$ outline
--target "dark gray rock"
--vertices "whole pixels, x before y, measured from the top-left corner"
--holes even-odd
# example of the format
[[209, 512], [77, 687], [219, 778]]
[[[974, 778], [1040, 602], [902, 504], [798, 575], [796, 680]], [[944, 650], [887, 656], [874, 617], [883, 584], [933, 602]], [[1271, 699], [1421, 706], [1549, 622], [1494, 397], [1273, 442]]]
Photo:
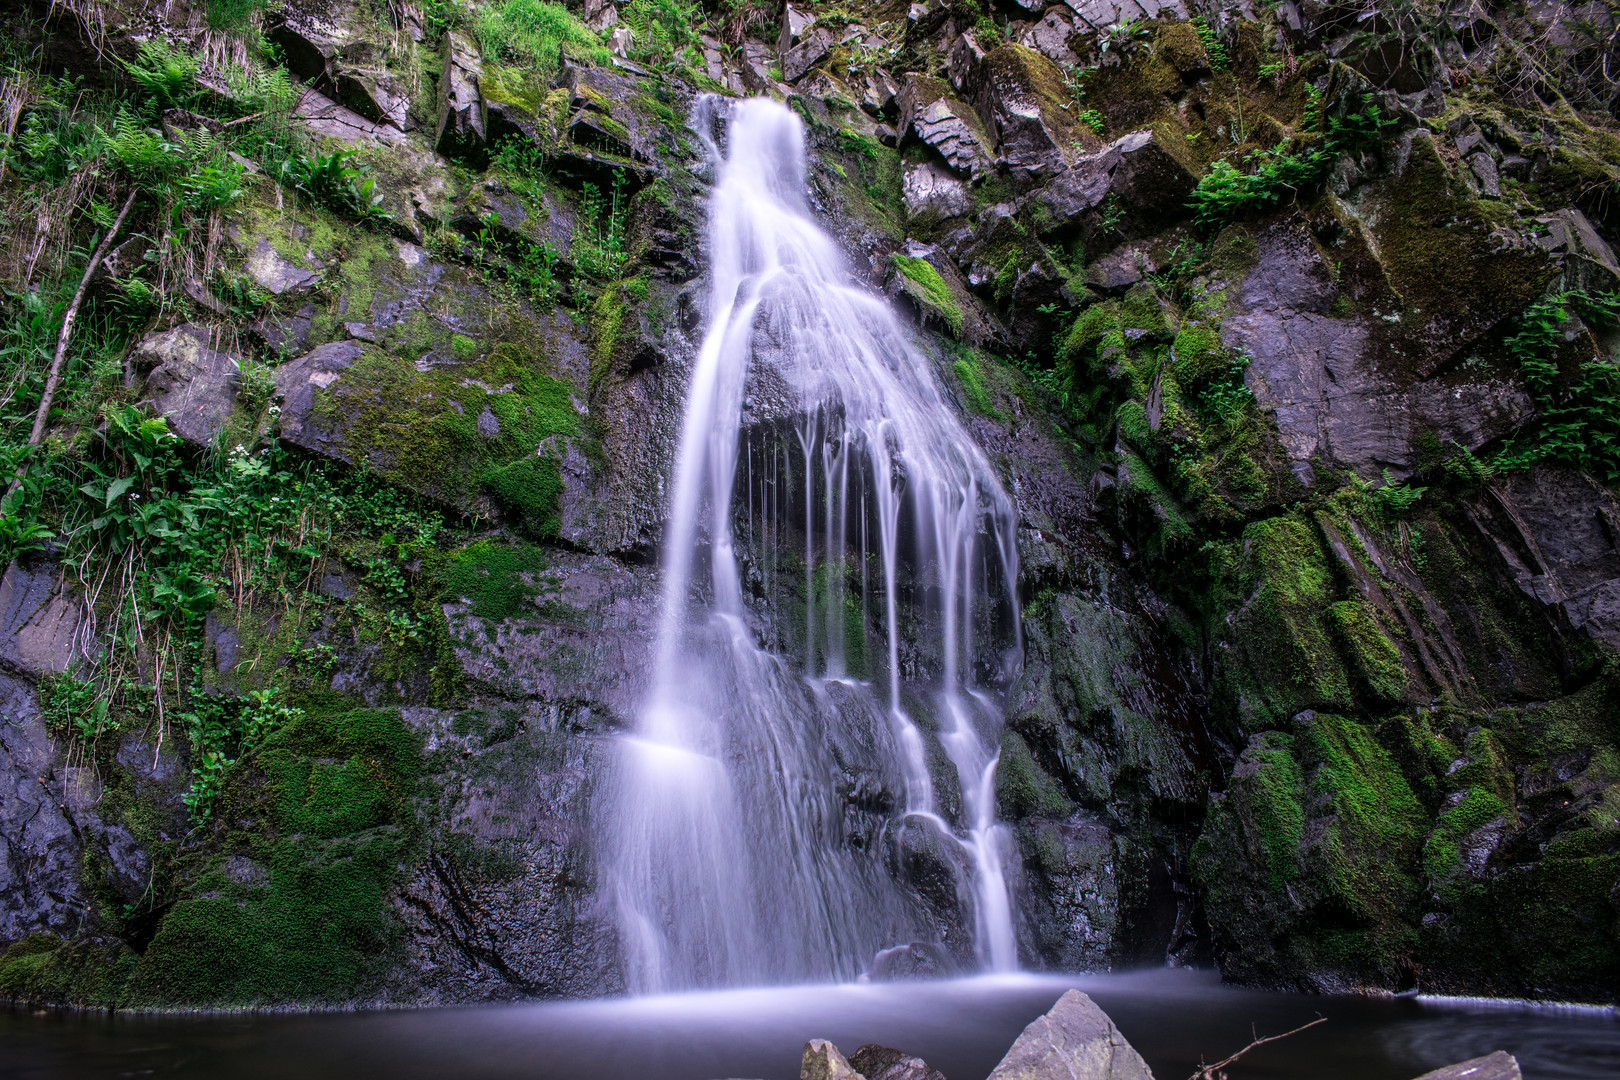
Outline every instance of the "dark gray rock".
[[902, 178], [902, 201], [907, 217], [908, 226], [923, 233], [939, 222], [968, 214], [971, 204], [966, 185], [939, 162], [928, 161], [907, 168]]
[[1127, 238], [1158, 233], [1169, 223], [1187, 217], [1186, 204], [1197, 181], [1198, 171], [1174, 142], [1156, 129], [1130, 132], [1102, 148], [1077, 157], [1061, 172], [1029, 197], [1045, 211], [1054, 226], [1078, 226], [1087, 236], [1098, 229], [1102, 204], [1110, 201], [1111, 233]]
[[481, 617], [457, 598], [449, 598], [444, 608], [465, 676], [475, 684], [513, 700], [585, 702], [596, 711], [628, 722], [645, 693], [659, 594], [652, 568], [633, 567], [607, 557], [558, 553], [547, 573], [553, 580], [536, 599], [532, 613], [498, 622]]
[[946, 1080], [944, 1074], [930, 1067], [920, 1058], [895, 1049], [875, 1044], [865, 1044], [848, 1057], [849, 1065], [860, 1073], [866, 1080]]
[[1491, 1054], [1434, 1070], [1424, 1074], [1415, 1080], [1522, 1080], [1522, 1073], [1516, 1058], [1504, 1051], [1496, 1051]]
[[61, 673], [90, 662], [89, 643], [83, 639], [86, 626], [82, 602], [65, 587], [60, 566], [50, 562], [27, 568], [20, 560], [11, 562], [0, 579], [0, 667], [31, 679]]
[[546, 997], [592, 997], [622, 993], [612, 921], [596, 902], [588, 801], [592, 779], [607, 767], [592, 708], [560, 698], [516, 707], [500, 702], [454, 714], [432, 709], [405, 709], [405, 721], [424, 735], [428, 782], [421, 802], [429, 852], [396, 897], [395, 906], [406, 929], [406, 962], [389, 995], [395, 1000], [437, 1005]]
[[1407, 338], [1400, 311], [1333, 314], [1340, 292], [1330, 267], [1302, 219], [1280, 218], [1254, 229], [1255, 260], [1231, 295], [1231, 311], [1223, 323], [1222, 339], [1232, 351], [1252, 357], [1247, 380], [1258, 401], [1274, 413], [1284, 451], [1297, 462], [1326, 461], [1347, 465], [1374, 477], [1387, 466], [1402, 474], [1414, 464], [1419, 437], [1428, 433], [1445, 445], [1453, 442], [1473, 450], [1514, 430], [1535, 413], [1533, 403], [1517, 381], [1449, 376], [1422, 378], [1424, 371], [1396, 362], [1391, 345]]
[[0, 941], [14, 941], [34, 933], [54, 933], [65, 937], [82, 928], [90, 910], [80, 883], [81, 847], [65, 808], [67, 789], [73, 780], [58, 768], [51, 739], [45, 728], [33, 688], [19, 680], [0, 674]]
[[278, 367], [275, 373], [276, 394], [281, 401], [280, 434], [285, 441], [308, 450], [358, 464], [342, 447], [341, 432], [316, 416], [317, 392], [332, 387], [368, 349], [375, 349], [369, 343], [349, 340], [324, 344], [301, 357]]
[[933, 148], [957, 174], [976, 178], [990, 171], [995, 157], [990, 136], [985, 130], [977, 112], [956, 97], [946, 82], [929, 76], [909, 74], [897, 97], [900, 114], [898, 130], [903, 138], [912, 137]]
[[1076, 989], [1067, 990], [1050, 1011], [1027, 1026], [987, 1080], [1153, 1080], [1150, 1069], [1109, 1018], [1088, 996]]
[[1611, 648], [1620, 648], [1620, 504], [1613, 491], [1571, 468], [1541, 464], [1489, 486], [1475, 501], [1475, 518], [1520, 590], [1542, 603], [1559, 608], [1573, 628], [1584, 631]]
[[216, 349], [214, 333], [204, 327], [188, 323], [143, 339], [131, 356], [136, 369], [149, 369], [144, 392], [158, 413], [166, 417], [170, 430], [195, 446], [210, 446], [231, 415], [241, 386], [241, 359], [237, 354]]
[[830, 30], [818, 27], [802, 38], [799, 42], [782, 54], [781, 70], [784, 81], [791, 83], [800, 79], [814, 66], [829, 54], [835, 42], [834, 37]]
[[482, 63], [476, 44], [458, 29], [445, 33], [442, 54], [442, 73], [440, 77], [440, 107], [433, 145], [440, 153], [477, 155], [483, 152], [486, 140], [486, 121], [479, 81], [482, 75]]
[[384, 123], [402, 131], [406, 128], [410, 96], [400, 77], [386, 68], [388, 45], [382, 40], [381, 25], [360, 6], [333, 3], [320, 12], [299, 11], [287, 15], [270, 28], [268, 37], [282, 48], [289, 69], [301, 79], [327, 89], [339, 102], [375, 123]]

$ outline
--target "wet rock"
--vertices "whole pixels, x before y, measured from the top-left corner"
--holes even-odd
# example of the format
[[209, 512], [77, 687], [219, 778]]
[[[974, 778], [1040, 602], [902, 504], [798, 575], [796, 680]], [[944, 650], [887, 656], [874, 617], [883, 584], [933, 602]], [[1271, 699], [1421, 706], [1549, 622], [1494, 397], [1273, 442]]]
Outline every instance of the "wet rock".
[[0, 581], [0, 668], [33, 678], [62, 673], [88, 661], [91, 642], [81, 640], [85, 622], [82, 602], [66, 588], [59, 564], [47, 562], [27, 567], [20, 559], [8, 564]]
[[405, 140], [405, 134], [391, 125], [375, 123], [313, 88], [303, 88], [294, 107], [294, 115], [307, 130], [316, 135], [336, 139], [344, 143], [397, 144]]
[[[1062, 71], [1047, 57], [1023, 45], [1006, 44], [987, 54], [967, 79], [976, 87], [976, 103], [986, 129], [992, 133], [997, 153], [1004, 160], [1009, 178], [1017, 190], [1025, 190], [1064, 170], [1079, 155], [1100, 145], [1096, 135], [1077, 119]], [[1166, 183], [1167, 176], [1143, 175], [1136, 183], [1156, 186]]]
[[851, 1065], [834, 1045], [826, 1040], [813, 1039], [806, 1043], [802, 1056], [800, 1080], [866, 1080]]
[[580, 700], [563, 697], [517, 704], [496, 703], [455, 713], [425, 708], [404, 710], [405, 723], [423, 736], [429, 766], [419, 807], [427, 826], [427, 853], [394, 902], [404, 931], [406, 960], [390, 991], [396, 999], [439, 1005], [546, 997], [597, 997], [624, 993], [610, 920], [596, 903], [588, 799], [592, 778], [607, 767], [593, 709]]
[[1492, 486], [1477, 500], [1476, 517], [1520, 590], [1541, 603], [1560, 608], [1571, 626], [1614, 648], [1620, 649], [1620, 504], [1609, 488], [1574, 470], [1542, 463]]
[[1080, 61], [1080, 55], [1071, 48], [1070, 42], [1078, 32], [1076, 17], [1072, 10], [1064, 5], [1052, 5], [1037, 21], [1026, 28], [1022, 34], [1021, 43], [1034, 49], [1055, 62], [1066, 67], [1074, 66]]
[[1518, 1063], [1514, 1056], [1504, 1051], [1496, 1051], [1491, 1054], [1434, 1070], [1420, 1076], [1415, 1080], [1522, 1080], [1522, 1074]]
[[[1399, 361], [1393, 345], [1416, 352], [1431, 336], [1424, 326], [1405, 327], [1398, 300], [1368, 304], [1371, 311], [1337, 314], [1340, 287], [1302, 220], [1282, 218], [1254, 230], [1255, 256], [1233, 296], [1232, 310], [1223, 323], [1222, 338], [1230, 348], [1254, 358], [1247, 379], [1258, 400], [1275, 414], [1284, 450], [1296, 461], [1330, 460], [1376, 475], [1383, 467], [1410, 468], [1422, 433], [1475, 450], [1515, 429], [1535, 413], [1533, 404], [1517, 381], [1421, 377], [1428, 372]], [[1430, 352], [1423, 363], [1432, 372], [1436, 360]]]
[[1027, 1026], [987, 1080], [1153, 1080], [1150, 1069], [1109, 1018], [1086, 994], [1073, 989], [1066, 991], [1050, 1011]]
[[131, 361], [138, 371], [149, 369], [144, 390], [156, 411], [167, 419], [170, 430], [195, 446], [210, 446], [233, 411], [241, 383], [241, 358], [236, 354], [214, 348], [214, 333], [206, 328], [190, 323], [144, 338], [132, 354]]
[[445, 33], [441, 57], [443, 66], [440, 78], [440, 106], [433, 144], [441, 154], [478, 156], [483, 154], [486, 140], [486, 121], [479, 83], [483, 71], [481, 58], [474, 42], [458, 29]]
[[875, 1044], [866, 1044], [857, 1049], [848, 1059], [849, 1065], [867, 1080], [946, 1080], [945, 1075], [930, 1067], [920, 1058], [895, 1049]]
[[[63, 805], [64, 781], [57, 771], [53, 744], [45, 728], [32, 686], [0, 673], [0, 940], [11, 942], [41, 932], [67, 936], [83, 926], [91, 910], [80, 881], [81, 845]], [[6, 596], [5, 586], [0, 586], [0, 596]], [[9, 570], [5, 582], [13, 582]]]
[[339, 435], [330, 422], [316, 415], [317, 393], [329, 389], [372, 347], [367, 343], [351, 340], [324, 344], [297, 359], [277, 367], [275, 375], [276, 392], [282, 403], [280, 432], [283, 439], [295, 445], [344, 460], [351, 460], [340, 450]]
[[815, 21], [815, 15], [792, 4], [784, 4], [782, 8], [781, 29], [776, 45], [778, 52], [785, 53], [792, 49], [802, 38]]

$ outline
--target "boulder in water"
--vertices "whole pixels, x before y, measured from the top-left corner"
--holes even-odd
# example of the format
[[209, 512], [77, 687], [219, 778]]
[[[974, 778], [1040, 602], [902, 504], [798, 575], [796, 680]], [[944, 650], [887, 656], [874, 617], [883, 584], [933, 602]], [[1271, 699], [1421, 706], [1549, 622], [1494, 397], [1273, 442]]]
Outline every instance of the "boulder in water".
[[1521, 1068], [1513, 1055], [1500, 1050], [1488, 1055], [1448, 1066], [1424, 1074], [1416, 1080], [1522, 1080]]
[[868, 1080], [946, 1080], [945, 1075], [929, 1066], [920, 1058], [896, 1049], [875, 1044], [868, 1044], [862, 1046], [849, 1057], [849, 1064]]
[[848, 1061], [833, 1043], [820, 1039], [812, 1039], [806, 1043], [802, 1057], [800, 1080], [866, 1080]]
[[1109, 1018], [1086, 994], [1071, 988], [1046, 1014], [1029, 1024], [991, 1074], [989, 1080], [1153, 1080], [1150, 1069]]

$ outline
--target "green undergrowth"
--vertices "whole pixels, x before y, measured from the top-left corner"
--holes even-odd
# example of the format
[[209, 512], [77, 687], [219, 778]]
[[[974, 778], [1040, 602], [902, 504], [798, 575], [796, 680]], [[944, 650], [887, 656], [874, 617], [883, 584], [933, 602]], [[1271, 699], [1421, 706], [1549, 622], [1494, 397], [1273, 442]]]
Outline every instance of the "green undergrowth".
[[375, 990], [390, 964], [400, 933], [387, 898], [415, 844], [416, 828], [410, 804], [420, 770], [421, 742], [395, 711], [311, 707], [271, 736], [225, 792], [219, 815], [217, 854], [198, 853], [196, 873], [165, 917], [131, 976], [127, 992], [130, 1005], [266, 1005], [291, 1002], [350, 1003]]

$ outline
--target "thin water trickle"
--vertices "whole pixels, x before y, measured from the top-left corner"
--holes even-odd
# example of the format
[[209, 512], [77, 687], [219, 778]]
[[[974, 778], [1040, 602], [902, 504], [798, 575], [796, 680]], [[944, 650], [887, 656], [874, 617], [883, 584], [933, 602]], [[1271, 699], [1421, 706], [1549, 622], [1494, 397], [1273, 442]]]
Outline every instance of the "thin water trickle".
[[[855, 978], [886, 948], [938, 939], [940, 917], [907, 881], [895, 848], [910, 828], [935, 829], [948, 848], [979, 968], [1007, 972], [1018, 965], [1006, 873], [1011, 838], [996, 820], [994, 779], [1000, 734], [1000, 704], [973, 680], [998, 642], [1017, 648], [1015, 513], [995, 474], [945, 401], [932, 368], [882, 299], [853, 283], [843, 256], [807, 206], [803, 130], [795, 114], [770, 100], [702, 101], [696, 123], [716, 169], [709, 207], [710, 295], [706, 333], [691, 373], [663, 547], [663, 602], [653, 685], [632, 734], [619, 742], [603, 863], [604, 896], [617, 914], [628, 984], [637, 991]], [[878, 844], [853, 843], [849, 786], [870, 774], [890, 793]], [[950, 812], [936, 798], [943, 783], [957, 788]]]

